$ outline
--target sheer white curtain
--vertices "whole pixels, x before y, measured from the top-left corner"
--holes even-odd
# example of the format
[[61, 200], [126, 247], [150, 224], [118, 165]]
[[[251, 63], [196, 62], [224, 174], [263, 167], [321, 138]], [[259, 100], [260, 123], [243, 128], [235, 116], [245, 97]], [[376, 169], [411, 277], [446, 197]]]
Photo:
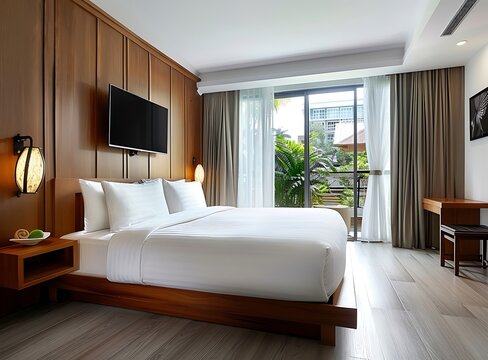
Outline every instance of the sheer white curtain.
[[370, 171], [366, 198], [363, 213], [361, 236], [363, 240], [391, 242], [391, 208], [390, 169], [390, 82], [387, 76], [364, 78], [364, 106], [366, 147]]
[[262, 89], [240, 90], [239, 113], [239, 163], [237, 207], [274, 207], [274, 151], [273, 122], [274, 96], [273, 88], [260, 88]]

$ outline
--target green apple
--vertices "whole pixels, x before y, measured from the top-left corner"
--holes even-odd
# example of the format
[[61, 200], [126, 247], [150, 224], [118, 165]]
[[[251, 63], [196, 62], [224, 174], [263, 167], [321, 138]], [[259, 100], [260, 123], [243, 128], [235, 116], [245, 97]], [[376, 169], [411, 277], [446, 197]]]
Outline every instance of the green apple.
[[44, 232], [42, 230], [36, 229], [32, 231], [31, 231], [29, 235], [29, 238], [42, 238], [44, 236]]

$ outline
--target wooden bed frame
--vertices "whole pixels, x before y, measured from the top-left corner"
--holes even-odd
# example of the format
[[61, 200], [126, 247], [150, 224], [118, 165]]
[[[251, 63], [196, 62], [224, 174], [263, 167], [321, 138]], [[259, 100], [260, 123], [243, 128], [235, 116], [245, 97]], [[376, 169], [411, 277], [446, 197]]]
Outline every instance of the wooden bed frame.
[[[104, 278], [69, 274], [50, 282], [50, 294], [52, 300], [57, 301], [58, 290], [63, 290], [69, 299], [151, 312], [160, 314], [247, 328], [319, 339], [321, 344], [335, 346], [336, 326], [356, 329], [357, 325], [357, 308], [351, 260], [347, 256], [345, 275], [339, 287], [327, 303], [288, 301], [219, 294], [144, 285], [113, 283]], [[83, 226], [83, 203], [81, 194], [76, 193], [75, 200], [76, 227], [79, 231]]]

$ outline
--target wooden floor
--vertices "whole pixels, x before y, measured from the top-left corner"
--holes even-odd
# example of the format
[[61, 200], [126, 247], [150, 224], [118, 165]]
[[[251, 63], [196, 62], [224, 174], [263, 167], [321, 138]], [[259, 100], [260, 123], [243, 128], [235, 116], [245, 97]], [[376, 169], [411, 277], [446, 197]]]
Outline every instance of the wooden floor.
[[455, 279], [452, 269], [440, 268], [437, 254], [432, 252], [395, 249], [385, 244], [349, 243], [348, 255], [353, 257], [358, 307], [358, 330], [341, 329], [338, 333], [336, 348], [321, 346], [316, 341], [155, 315], [134, 311], [81, 303], [66, 303], [53, 306], [40, 306], [0, 320], [0, 359], [216, 359], [466, 359], [488, 359], [488, 279], [486, 270], [472, 268], [468, 271], [462, 268], [460, 277]]

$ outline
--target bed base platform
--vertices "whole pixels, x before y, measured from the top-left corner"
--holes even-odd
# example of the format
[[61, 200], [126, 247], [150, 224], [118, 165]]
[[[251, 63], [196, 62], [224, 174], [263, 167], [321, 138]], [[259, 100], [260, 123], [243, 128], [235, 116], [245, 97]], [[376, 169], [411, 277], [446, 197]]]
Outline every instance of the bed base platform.
[[78, 275], [66, 275], [50, 282], [50, 299], [57, 302], [58, 290], [64, 290], [69, 299], [150, 312], [165, 315], [220, 324], [319, 339], [321, 344], [335, 346], [336, 327], [357, 328], [357, 310], [353, 276], [350, 262], [348, 261], [345, 276], [340, 286], [327, 303], [288, 301], [229, 295], [143, 285], [114, 283], [102, 278]]

